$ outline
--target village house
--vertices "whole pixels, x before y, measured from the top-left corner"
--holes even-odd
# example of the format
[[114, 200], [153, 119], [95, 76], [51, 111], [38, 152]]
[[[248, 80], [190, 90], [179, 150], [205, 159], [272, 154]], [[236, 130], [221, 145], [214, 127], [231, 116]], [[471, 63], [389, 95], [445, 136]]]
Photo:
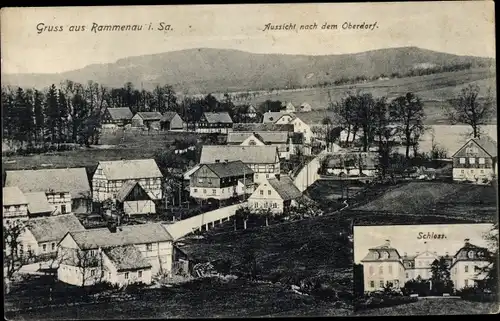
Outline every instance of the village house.
[[275, 146], [251, 146], [229, 145], [206, 145], [202, 147], [200, 160], [200, 164], [204, 164], [228, 162], [241, 160], [245, 164], [254, 171], [254, 182], [259, 183], [265, 181], [266, 178], [270, 178], [280, 173], [280, 162], [278, 150]]
[[227, 112], [204, 112], [199, 121], [194, 124], [195, 126], [194, 131], [200, 133], [221, 133], [226, 134], [231, 131], [233, 126], [233, 122], [230, 116]]
[[312, 108], [310, 104], [306, 102], [305, 102], [300, 105], [299, 110], [301, 112], [308, 112], [312, 111]]
[[255, 118], [257, 115], [257, 111], [255, 107], [256, 106], [250, 105], [247, 108], [245, 113], [244, 116], [248, 118]]
[[147, 192], [152, 200], [158, 200], [162, 199], [162, 184], [163, 176], [154, 159], [140, 159], [137, 160], [100, 161], [96, 169], [92, 179], [93, 193], [93, 200], [96, 202], [102, 202], [109, 199], [116, 200], [117, 196], [128, 181], [138, 181], [143, 189]]
[[47, 196], [44, 192], [33, 192], [31, 193], [24, 193], [28, 202], [28, 215], [30, 218], [46, 216], [49, 216], [57, 214], [55, 206], [51, 205], [48, 201]]
[[379, 162], [378, 155], [372, 152], [343, 152], [329, 158], [326, 165], [326, 169], [327, 173], [338, 176], [344, 175], [351, 176], [364, 176], [373, 177], [378, 174], [378, 166]]
[[278, 149], [280, 159], [289, 159], [291, 154], [294, 154], [294, 147], [291, 135], [286, 131], [263, 131], [259, 132], [234, 132], [228, 133], [227, 140], [227, 145], [255, 146], [265, 146], [263, 145], [276, 146]]
[[171, 131], [182, 131], [184, 128], [184, 122], [178, 113], [172, 111], [168, 111], [163, 114], [163, 115], [160, 121], [160, 125], [162, 130]]
[[103, 128], [114, 128], [119, 127], [123, 128], [125, 125], [130, 124], [133, 116], [133, 114], [129, 107], [116, 107], [114, 108], [106, 108], [101, 119]]
[[282, 213], [294, 205], [296, 200], [303, 196], [302, 194], [289, 176], [285, 175], [278, 175], [275, 177], [267, 179], [267, 181], [260, 184], [248, 199], [249, 208], [260, 209], [269, 209], [274, 213]]
[[302, 133], [304, 136], [304, 144], [311, 144], [313, 139], [314, 135], [309, 125], [307, 124], [294, 114], [293, 113], [275, 112], [265, 112], [263, 118], [263, 123], [286, 124], [290, 124], [294, 126], [294, 133]]
[[391, 245], [390, 240], [386, 240], [385, 244], [375, 247], [369, 249], [369, 253], [362, 259], [364, 280], [364, 289], [368, 292], [381, 290], [388, 282], [392, 284], [395, 289], [403, 288], [407, 281], [419, 278], [423, 280], [429, 280], [432, 276], [431, 266], [434, 261], [440, 260], [442, 257], [450, 269], [450, 276], [456, 290], [476, 285], [484, 279], [485, 275], [481, 271], [482, 267], [489, 264], [487, 260], [489, 253], [487, 249], [473, 245], [466, 239], [464, 244], [453, 257], [447, 253], [443, 255], [427, 250], [421, 253], [417, 251], [415, 255], [409, 255], [405, 252], [403, 256]]
[[3, 223], [4, 226], [10, 226], [19, 220], [19, 221], [23, 222], [28, 220], [28, 203], [27, 199], [20, 189], [14, 185], [10, 187], [5, 187], [2, 189]]
[[174, 255], [173, 238], [161, 223], [146, 224], [94, 229], [76, 232], [68, 232], [59, 244], [61, 260], [58, 270], [58, 279], [63, 282], [74, 285], [91, 285], [104, 281], [116, 284], [121, 284], [137, 282], [151, 283], [151, 277], [161, 273], [171, 275]]
[[84, 226], [80, 222], [74, 214], [64, 214], [55, 216], [34, 218], [29, 220], [25, 230], [20, 236], [18, 250], [20, 255], [26, 255], [29, 257], [36, 256], [42, 259], [53, 258], [57, 251], [57, 245], [68, 232], [73, 232], [85, 230]]
[[497, 175], [498, 159], [498, 151], [496, 141], [487, 136], [479, 139], [475, 138], [469, 140], [452, 156], [453, 162], [453, 173], [452, 171], [453, 180], [458, 181], [465, 181], [478, 182], [482, 180], [491, 180]]
[[50, 205], [54, 206], [56, 212], [61, 214], [72, 213], [87, 213], [91, 211], [92, 207], [92, 199], [90, 186], [86, 168], [62, 168], [58, 169], [21, 170], [11, 171], [6, 171], [5, 187], [16, 186], [24, 193], [39, 192], [44, 192]]
[[233, 132], [239, 132], [237, 131], [248, 132], [273, 131], [285, 131], [290, 133], [294, 133], [294, 126], [291, 124], [275, 124], [271, 122], [266, 123], [233, 123]]
[[132, 117], [131, 122], [132, 127], [141, 127], [149, 129], [160, 129], [160, 122], [162, 118], [163, 117], [161, 113], [157, 112], [138, 112]]
[[197, 199], [207, 199], [212, 198], [220, 200], [224, 200], [244, 195], [251, 194], [254, 190], [254, 171], [241, 161], [229, 161], [225, 162], [201, 164], [196, 171], [194, 171], [190, 177], [190, 196]]
[[124, 183], [121, 189], [118, 193], [116, 199], [118, 209], [122, 210], [126, 215], [147, 214], [156, 213], [156, 207], [154, 201], [151, 197], [137, 181], [132, 180]]
[[287, 102], [282, 104], [282, 110], [280, 111], [287, 113], [292, 113], [296, 112], [296, 108], [295, 107], [291, 102]]

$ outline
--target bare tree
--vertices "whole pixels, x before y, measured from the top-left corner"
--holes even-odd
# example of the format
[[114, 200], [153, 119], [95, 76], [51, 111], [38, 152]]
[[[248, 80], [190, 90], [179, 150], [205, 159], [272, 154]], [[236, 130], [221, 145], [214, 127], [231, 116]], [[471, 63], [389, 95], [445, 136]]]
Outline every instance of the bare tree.
[[6, 277], [9, 279], [24, 265], [31, 261], [34, 256], [33, 250], [29, 249], [25, 251], [20, 237], [26, 232], [30, 225], [27, 223], [18, 221], [7, 226], [3, 225], [4, 245], [4, 271], [6, 267]]
[[472, 127], [472, 133], [474, 138], [480, 138], [481, 132], [481, 126], [487, 124], [489, 118], [493, 115], [494, 111], [493, 99], [491, 93], [491, 88], [488, 89], [486, 96], [482, 99], [479, 97], [480, 89], [478, 85], [474, 84], [471, 84], [461, 90], [460, 94], [454, 99], [449, 100], [449, 105], [445, 106], [445, 112], [452, 123], [461, 123], [466, 124]]

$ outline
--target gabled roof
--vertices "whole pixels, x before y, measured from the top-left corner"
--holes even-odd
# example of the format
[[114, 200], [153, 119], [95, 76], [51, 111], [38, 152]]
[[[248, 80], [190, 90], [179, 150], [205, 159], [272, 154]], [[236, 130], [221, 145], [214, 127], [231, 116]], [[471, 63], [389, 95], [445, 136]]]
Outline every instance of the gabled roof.
[[232, 132], [228, 133], [227, 139], [227, 143], [241, 143], [249, 137], [253, 135], [263, 143], [276, 144], [284, 144], [288, 143], [288, 139], [289, 133], [286, 131], [268, 131], [248, 132], [244, 132]]
[[158, 120], [158, 121], [162, 118], [162, 114], [159, 112], [137, 112], [136, 116], [137, 115], [143, 119], [144, 120], [153, 120], [151, 121]]
[[131, 179], [152, 178], [163, 177], [154, 159], [140, 159], [138, 160], [128, 160], [106, 161], [100, 161], [99, 164], [103, 170], [104, 174], [108, 180], [127, 180]]
[[30, 214], [46, 213], [48, 212], [52, 213], [55, 209], [54, 205], [49, 204], [46, 194], [43, 192], [33, 192], [31, 193], [25, 193], [28, 203], [28, 210]]
[[200, 168], [204, 166], [208, 167], [212, 171], [220, 178], [232, 177], [236, 176], [240, 176], [244, 174], [252, 174], [255, 172], [251, 169], [241, 161], [233, 161], [225, 163], [225, 162], [218, 163], [202, 164]]
[[309, 103], [305, 102], [303, 102], [300, 106], [300, 107], [305, 108], [311, 108], [311, 105]]
[[279, 179], [277, 178], [269, 178], [268, 180], [269, 184], [273, 187], [283, 200], [286, 201], [296, 199], [302, 196], [302, 194], [293, 181], [290, 177], [285, 175], [281, 175]]
[[106, 248], [103, 250], [106, 255], [111, 261], [118, 271], [136, 270], [141, 269], [147, 268], [151, 268], [152, 266], [149, 262], [134, 245], [125, 245], [123, 246], [118, 246], [110, 248]]
[[[171, 121], [178, 113], [171, 111], [166, 111], [168, 112], [164, 112], [162, 117], [161, 120], [163, 122], [167, 121]], [[180, 118], [180, 115], [179, 116]]]
[[200, 163], [206, 164], [209, 163], [216, 163], [217, 159], [219, 162], [240, 160], [246, 164], [275, 164], [278, 156], [278, 151], [276, 146], [251, 146], [229, 145], [206, 145], [202, 147]]
[[498, 155], [498, 149], [497, 142], [490, 137], [488, 136], [483, 136], [483, 137], [479, 139], [477, 138], [473, 138], [467, 141], [452, 157], [454, 157], [460, 152], [472, 141], [478, 145], [481, 148], [489, 155], [492, 157], [497, 157]]
[[147, 192], [142, 186], [139, 182], [132, 180], [133, 181], [128, 181], [123, 184], [122, 187], [117, 194], [116, 198], [118, 202], [123, 202], [132, 190], [136, 185], [139, 185], [139, 188], [143, 190], [146, 195], [151, 196]]
[[26, 204], [29, 202], [21, 190], [16, 186], [11, 186], [9, 187], [3, 187], [2, 194], [3, 202], [3, 206], [19, 205]]
[[286, 115], [291, 117], [292, 119], [296, 117], [295, 116], [289, 113], [283, 112], [265, 112], [263, 116], [263, 123], [275, 123], [284, 116]]
[[193, 173], [197, 171], [200, 167], [200, 164], [195, 165], [193, 168], [192, 168], [187, 171], [183, 174], [183, 178], [186, 180], [188, 180]]
[[174, 240], [161, 223], [149, 223], [151, 224], [130, 225], [117, 227], [116, 232], [112, 232], [107, 228], [91, 229], [78, 232], [71, 232], [70, 234], [81, 249], [105, 248], [126, 245], [132, 245], [150, 243], [171, 241]]
[[69, 192], [72, 198], [89, 198], [91, 195], [91, 191], [87, 173], [85, 168], [65, 168], [61, 169], [50, 169], [26, 170], [6, 171], [6, 177], [5, 186], [16, 186], [25, 193], [30, 192]]
[[220, 113], [212, 112], [205, 112], [203, 115], [208, 123], [233, 123], [233, 122], [230, 116], [227, 112], [218, 112]]
[[275, 131], [281, 131], [294, 132], [294, 124], [285, 124], [263, 123], [233, 123], [233, 132], [237, 132], [244, 131], [242, 132]]
[[256, 112], [256, 108], [252, 105], [249, 105], [246, 110], [247, 113], [254, 113]]
[[131, 112], [130, 108], [126, 107], [118, 107], [114, 108], [107, 108], [107, 110], [113, 120], [129, 120], [133, 117], [133, 113]]
[[78, 219], [74, 214], [64, 214], [60, 215], [46, 217], [34, 218], [29, 220], [29, 229], [37, 241], [38, 243], [43, 242], [55, 241], [56, 242], [60, 241], [68, 232], [84, 231], [85, 229]]

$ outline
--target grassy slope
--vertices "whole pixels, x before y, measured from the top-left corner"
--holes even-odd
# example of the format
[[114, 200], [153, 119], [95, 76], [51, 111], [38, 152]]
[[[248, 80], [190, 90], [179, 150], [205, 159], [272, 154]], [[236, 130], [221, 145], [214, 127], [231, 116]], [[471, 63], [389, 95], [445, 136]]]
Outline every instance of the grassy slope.
[[355, 312], [354, 315], [365, 316], [383, 316], [406, 315], [448, 315], [471, 314], [489, 314], [498, 312], [498, 304], [492, 303], [471, 302], [458, 299], [425, 299], [417, 302], [391, 307], [367, 310]]

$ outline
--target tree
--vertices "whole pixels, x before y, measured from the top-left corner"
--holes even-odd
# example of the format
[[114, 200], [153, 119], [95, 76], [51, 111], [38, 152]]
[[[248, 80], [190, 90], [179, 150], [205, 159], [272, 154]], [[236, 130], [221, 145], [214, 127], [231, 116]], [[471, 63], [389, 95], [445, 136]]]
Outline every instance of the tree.
[[4, 269], [6, 272], [6, 276], [10, 279], [20, 268], [31, 260], [34, 255], [29, 248], [25, 253], [21, 240], [21, 236], [26, 232], [30, 225], [28, 222], [22, 222], [18, 220], [9, 225], [4, 224], [3, 228], [4, 248]]
[[32, 144], [32, 139], [34, 128], [34, 118], [33, 107], [30, 97], [29, 99], [30, 92], [24, 92], [22, 88], [18, 88], [15, 99], [15, 122], [18, 129], [15, 137], [18, 141], [22, 143], [27, 142], [29, 146]]
[[420, 138], [424, 130], [423, 122], [425, 118], [423, 107], [423, 104], [420, 98], [412, 93], [407, 93], [406, 95], [400, 96], [393, 100], [389, 107], [391, 120], [397, 123], [397, 131], [403, 138], [406, 149], [405, 155], [408, 160], [409, 158], [410, 147], [417, 146]]
[[242, 207], [244, 208], [239, 208], [235, 213], [235, 219], [239, 219], [243, 220], [245, 231], [247, 228], [247, 223], [248, 219], [252, 216], [251, 209], [247, 207]]
[[45, 119], [44, 115], [43, 96], [41, 92], [37, 90], [34, 90], [33, 97], [33, 103], [34, 115], [35, 125], [34, 134], [36, 143], [43, 142], [44, 140]]
[[277, 101], [267, 100], [260, 104], [259, 104], [257, 108], [260, 113], [263, 114], [267, 112], [280, 112], [282, 108], [282, 102], [278, 100]]
[[478, 85], [474, 84], [469, 84], [467, 87], [463, 88], [456, 98], [449, 100], [449, 105], [445, 107], [445, 112], [452, 123], [461, 123], [466, 124], [472, 127], [472, 133], [474, 138], [480, 138], [481, 132], [481, 126], [486, 124], [494, 112], [493, 99], [489, 88], [486, 96], [482, 99], [479, 97], [480, 89]]
[[59, 110], [57, 92], [56, 88], [54, 84], [52, 84], [49, 89], [46, 95], [45, 106], [44, 111], [45, 109], [46, 128], [48, 131], [48, 135], [52, 144], [57, 142], [57, 127], [59, 123]]
[[499, 238], [498, 223], [495, 223], [489, 232], [484, 235], [484, 239], [488, 242], [489, 251], [490, 253], [486, 257], [488, 264], [480, 268], [480, 274], [484, 275], [484, 279], [482, 285], [484, 288], [489, 290], [493, 293], [497, 295], [499, 290], [498, 286], [498, 282], [499, 244]]
[[58, 117], [58, 141], [60, 142], [64, 142], [67, 140], [66, 135], [68, 124], [69, 108], [68, 104], [67, 97], [62, 90], [58, 90], [58, 100], [59, 104], [58, 109], [59, 114]]
[[453, 291], [453, 283], [451, 280], [450, 268], [445, 258], [441, 257], [440, 259], [436, 259], [431, 265], [431, 275], [432, 273], [431, 280], [432, 292], [437, 295], [441, 295], [444, 293], [449, 293]]

